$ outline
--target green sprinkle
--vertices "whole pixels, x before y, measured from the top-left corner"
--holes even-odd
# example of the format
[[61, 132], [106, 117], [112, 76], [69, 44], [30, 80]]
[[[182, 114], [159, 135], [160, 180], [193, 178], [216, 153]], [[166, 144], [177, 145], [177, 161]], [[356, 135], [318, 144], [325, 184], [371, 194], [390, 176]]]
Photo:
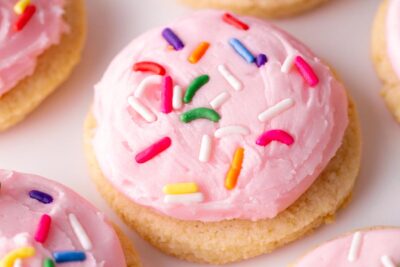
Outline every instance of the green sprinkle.
[[193, 98], [197, 91], [209, 81], [209, 75], [202, 75], [200, 76], [199, 76], [192, 81], [188, 87], [184, 96], [183, 101], [184, 103], [188, 103], [192, 101]]
[[218, 122], [221, 118], [219, 114], [214, 110], [209, 108], [205, 108], [203, 107], [201, 108], [196, 108], [188, 111], [184, 113], [180, 116], [181, 121], [185, 123], [188, 123], [194, 120], [199, 119], [206, 119], [210, 120], [214, 122]]
[[43, 267], [55, 267], [55, 265], [53, 261], [51, 260], [53, 259], [48, 258], [44, 260], [43, 263]]

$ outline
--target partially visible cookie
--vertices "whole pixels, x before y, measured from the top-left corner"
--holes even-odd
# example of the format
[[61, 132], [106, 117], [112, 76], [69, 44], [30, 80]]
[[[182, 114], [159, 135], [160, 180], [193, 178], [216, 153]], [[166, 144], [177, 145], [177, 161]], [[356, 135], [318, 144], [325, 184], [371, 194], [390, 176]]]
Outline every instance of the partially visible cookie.
[[87, 201], [71, 190], [57, 183], [36, 175], [25, 174], [12, 171], [0, 170], [0, 266], [53, 266], [61, 264], [66, 266], [75, 266], [78, 261], [80, 266], [85, 267], [99, 266], [106, 267], [140, 267], [140, 262], [138, 256], [132, 244], [120, 229], [112, 224], [105, 216]]
[[[16, 24], [6, 21], [0, 24], [1, 32], [6, 32], [6, 36], [0, 36], [0, 78], [0, 132], [14, 125], [22, 120], [32, 111], [63, 82], [67, 79], [75, 66], [79, 62], [85, 39], [86, 31], [86, 18], [84, 4], [84, 0], [59, 0], [55, 1], [39, 0], [32, 0], [31, 5], [35, 11], [22, 29], [16, 31]], [[7, 0], [0, 3], [0, 7], [7, 15], [4, 20], [8, 18], [13, 22], [24, 15], [15, 14], [12, 7], [19, 1]], [[24, 57], [14, 55], [17, 53], [24, 53]], [[10, 48], [22, 46], [21, 50]], [[59, 19], [56, 15], [65, 13]], [[64, 8], [60, 9], [64, 1]]]
[[378, 74], [383, 83], [381, 94], [385, 101], [387, 106], [393, 114], [396, 119], [400, 122], [400, 31], [398, 19], [400, 15], [400, 0], [384, 0], [379, 8], [373, 25], [372, 36], [372, 56], [375, 67]]
[[239, 14], [251, 15], [268, 18], [289, 17], [311, 9], [316, 7], [324, 2], [329, 0], [234, 0], [236, 1], [228, 0], [177, 0], [179, 1], [197, 8], [216, 8], [220, 9], [229, 10]]
[[400, 262], [400, 254], [398, 249], [400, 246], [400, 228], [396, 227], [374, 227], [372, 228], [359, 230], [342, 236], [321, 245], [308, 253], [294, 264], [290, 267], [357, 267], [374, 266], [391, 267], [398, 266]]

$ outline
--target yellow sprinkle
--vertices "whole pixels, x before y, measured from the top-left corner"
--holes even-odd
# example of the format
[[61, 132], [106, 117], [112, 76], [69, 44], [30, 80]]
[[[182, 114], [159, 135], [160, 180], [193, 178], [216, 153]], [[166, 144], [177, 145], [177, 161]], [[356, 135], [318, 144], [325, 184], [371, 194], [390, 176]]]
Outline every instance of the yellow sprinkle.
[[14, 12], [17, 14], [21, 15], [25, 11], [26, 7], [30, 4], [30, 0], [21, 0], [17, 2], [14, 7]]
[[196, 183], [189, 182], [187, 183], [182, 183], [168, 184], [164, 186], [163, 191], [166, 194], [174, 195], [177, 194], [187, 194], [194, 193], [198, 192], [198, 187]]
[[203, 42], [199, 44], [191, 54], [188, 59], [189, 62], [193, 64], [197, 63], [203, 56], [209, 47], [210, 44], [207, 42]]
[[34, 248], [29, 246], [30, 247], [24, 247], [17, 249], [14, 250], [10, 252], [5, 256], [3, 258], [0, 262], [0, 267], [13, 267], [15, 261], [20, 258], [22, 259], [31, 257], [35, 255], [35, 250]]
[[240, 147], [236, 149], [231, 165], [227, 173], [225, 181], [225, 186], [228, 190], [232, 190], [236, 186], [238, 178], [240, 174], [242, 166], [242, 164], [244, 156], [244, 149]]

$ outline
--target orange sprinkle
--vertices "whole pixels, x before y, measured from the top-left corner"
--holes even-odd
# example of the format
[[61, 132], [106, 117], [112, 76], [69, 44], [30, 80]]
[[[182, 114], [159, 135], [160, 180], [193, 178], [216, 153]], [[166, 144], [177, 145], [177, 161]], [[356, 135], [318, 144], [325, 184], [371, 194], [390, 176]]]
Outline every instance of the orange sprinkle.
[[228, 190], [232, 190], [236, 186], [238, 178], [240, 174], [242, 166], [244, 155], [244, 148], [240, 147], [236, 149], [231, 165], [227, 173], [225, 181], [225, 186]]
[[189, 55], [188, 61], [193, 64], [197, 63], [203, 56], [206, 52], [210, 45], [208, 42], [201, 42], [193, 51], [190, 56]]
[[171, 51], [175, 49], [174, 48], [172, 45], [169, 45], [166, 47], [167, 51]]

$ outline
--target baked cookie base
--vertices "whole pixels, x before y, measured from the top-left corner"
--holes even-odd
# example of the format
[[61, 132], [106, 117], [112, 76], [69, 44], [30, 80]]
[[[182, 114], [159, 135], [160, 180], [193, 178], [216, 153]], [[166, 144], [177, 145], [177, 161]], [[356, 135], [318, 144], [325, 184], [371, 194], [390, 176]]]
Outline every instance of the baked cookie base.
[[49, 48], [38, 58], [37, 65], [34, 72], [31, 76], [25, 78], [9, 91], [0, 97], [0, 131], [3, 131], [21, 121], [32, 111], [63, 82], [67, 79], [75, 66], [79, 62], [86, 35], [86, 24], [85, 5], [84, 0], [68, 0], [66, 3], [64, 18], [67, 23], [70, 27], [70, 32], [65, 34], [61, 38], [60, 43]]
[[122, 248], [124, 252], [127, 267], [140, 267], [143, 265], [141, 265], [139, 257], [131, 241], [130, 240], [117, 225], [113, 225], [113, 227], [120, 241]]
[[88, 114], [84, 128], [84, 145], [92, 179], [103, 196], [122, 219], [141, 236], [163, 252], [188, 261], [216, 264], [223, 264], [243, 260], [273, 251], [275, 249], [299, 238], [310, 232], [322, 224], [333, 222], [337, 210], [350, 200], [352, 189], [359, 171], [361, 152], [361, 145], [360, 128], [354, 104], [350, 102], [349, 107], [349, 114], [350, 122], [345, 134], [342, 145], [335, 156], [312, 186], [291, 206], [273, 219], [266, 219], [253, 222], [248, 220], [229, 220], [217, 222], [183, 221], [160, 214], [149, 208], [136, 204], [127, 197], [119, 192], [104, 176], [98, 164], [92, 146], [92, 139], [96, 126], [96, 122], [92, 114]]
[[388, 1], [386, 0], [382, 2], [379, 8], [374, 21], [372, 32], [372, 57], [376, 71], [377, 71], [378, 75], [383, 82], [383, 86], [381, 90], [381, 95], [385, 101], [386, 105], [393, 114], [396, 119], [400, 122], [400, 81], [392, 67], [387, 51], [386, 38], [385, 34], [386, 32], [386, 16], [388, 5]]
[[236, 1], [228, 0], [177, 0], [181, 2], [197, 8], [215, 8], [227, 10], [230, 10], [236, 13], [246, 15], [251, 15], [266, 18], [275, 18], [292, 16], [311, 9], [327, 1], [328, 0], [257, 0], [234, 0]]

